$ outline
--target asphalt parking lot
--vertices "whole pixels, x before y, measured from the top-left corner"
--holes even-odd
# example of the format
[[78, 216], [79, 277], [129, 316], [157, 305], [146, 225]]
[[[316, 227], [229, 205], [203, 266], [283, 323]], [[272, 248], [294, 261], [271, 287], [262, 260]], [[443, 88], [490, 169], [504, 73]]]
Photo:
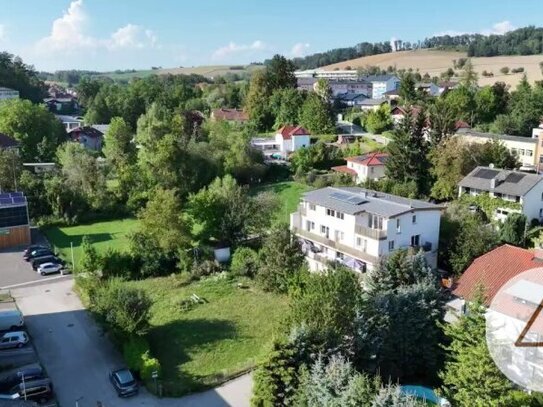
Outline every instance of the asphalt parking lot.
[[[31, 264], [23, 259], [23, 252], [26, 247], [19, 247], [0, 251], [0, 289], [6, 289], [13, 288], [18, 286], [47, 281], [53, 278], [58, 278], [61, 274], [52, 274], [45, 276], [41, 276], [32, 269]], [[64, 276], [64, 278], [71, 278], [68, 276]]]

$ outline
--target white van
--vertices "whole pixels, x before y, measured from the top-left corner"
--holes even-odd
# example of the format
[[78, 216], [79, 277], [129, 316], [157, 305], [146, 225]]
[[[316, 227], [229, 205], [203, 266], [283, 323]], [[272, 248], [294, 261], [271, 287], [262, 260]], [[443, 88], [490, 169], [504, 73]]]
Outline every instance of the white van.
[[0, 330], [7, 330], [21, 328], [24, 324], [24, 320], [21, 312], [16, 309], [10, 310], [0, 310]]

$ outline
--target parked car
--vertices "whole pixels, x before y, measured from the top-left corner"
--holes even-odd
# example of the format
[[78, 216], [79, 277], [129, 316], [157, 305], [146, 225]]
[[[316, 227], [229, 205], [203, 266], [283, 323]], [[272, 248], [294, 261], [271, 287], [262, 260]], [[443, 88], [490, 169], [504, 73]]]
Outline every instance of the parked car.
[[27, 261], [29, 261], [35, 258], [44, 256], [49, 255], [54, 255], [54, 254], [50, 249], [46, 248], [41, 248], [33, 250], [32, 251], [24, 255], [23, 258]]
[[0, 349], [4, 349], [19, 348], [25, 346], [29, 342], [29, 338], [26, 332], [20, 331], [16, 331], [14, 332], [8, 332], [0, 337]]
[[31, 265], [33, 269], [33, 270], [37, 270], [37, 268], [41, 265], [45, 263], [55, 263], [63, 265], [65, 265], [65, 263], [62, 259], [57, 256], [53, 255], [45, 255], [47, 256], [38, 257], [31, 260]]
[[0, 330], [12, 330], [20, 328], [24, 325], [24, 321], [22, 313], [17, 309], [13, 309], [9, 310], [4, 310], [0, 311]]
[[3, 393], [11, 389], [15, 386], [23, 382], [24, 377], [24, 381], [28, 381], [37, 379], [41, 379], [45, 377], [43, 368], [39, 364], [35, 363], [35, 364], [24, 365], [14, 369], [4, 372], [0, 373], [0, 393]]
[[63, 267], [63, 265], [56, 263], [44, 263], [38, 267], [37, 272], [43, 276], [47, 275], [48, 274], [56, 273], [61, 271]]
[[10, 394], [19, 396], [18, 399], [24, 399], [34, 401], [41, 403], [45, 403], [53, 397], [53, 386], [51, 380], [47, 378], [26, 381], [15, 386], [11, 389]]
[[48, 249], [48, 247], [44, 245], [41, 245], [35, 244], [27, 247], [23, 252], [23, 256], [24, 256], [31, 253], [33, 251], [39, 249]]
[[114, 387], [119, 397], [128, 397], [137, 394], [139, 390], [138, 385], [132, 373], [129, 369], [125, 368], [120, 368], [109, 373], [110, 380]]

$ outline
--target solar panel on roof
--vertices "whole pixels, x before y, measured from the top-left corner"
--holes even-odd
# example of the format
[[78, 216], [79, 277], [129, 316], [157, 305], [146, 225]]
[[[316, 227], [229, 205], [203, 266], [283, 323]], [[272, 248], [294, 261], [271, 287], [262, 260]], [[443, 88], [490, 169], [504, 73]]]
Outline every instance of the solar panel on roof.
[[505, 182], [514, 183], [516, 184], [517, 183], [525, 177], [525, 174], [515, 173], [511, 173], [505, 178]]
[[334, 192], [329, 196], [331, 197], [338, 200], [343, 201], [345, 201], [351, 196], [347, 194]]
[[363, 203], [367, 201], [362, 198], [357, 196], [353, 196], [347, 200], [348, 202], [353, 204], [358, 205]]
[[10, 194], [8, 193], [3, 193], [1, 194], [0, 195], [0, 199], [5, 198], [10, 198]]
[[26, 198], [23, 196], [17, 196], [12, 198], [14, 204], [24, 203], [26, 202]]
[[477, 178], [488, 179], [492, 179], [496, 177], [499, 173], [500, 172], [495, 170], [483, 168], [477, 171], [473, 176]]
[[24, 196], [22, 192], [11, 192], [9, 195], [12, 197], [20, 197]]
[[10, 198], [0, 198], [0, 205], [8, 205], [12, 204], [12, 199]]

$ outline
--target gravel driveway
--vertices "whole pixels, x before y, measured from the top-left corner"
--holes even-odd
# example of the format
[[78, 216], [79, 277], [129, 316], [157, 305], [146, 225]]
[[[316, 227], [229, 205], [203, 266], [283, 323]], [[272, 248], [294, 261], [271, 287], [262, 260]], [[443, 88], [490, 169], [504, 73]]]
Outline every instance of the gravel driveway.
[[245, 375], [218, 388], [179, 399], [158, 399], [143, 390], [138, 396], [126, 400], [118, 398], [107, 378], [107, 374], [110, 369], [123, 364], [122, 359], [83, 307], [78, 297], [72, 292], [73, 280], [58, 280], [49, 284], [13, 289], [12, 294], [25, 317], [25, 321], [41, 361], [52, 380], [61, 406], [74, 406], [77, 399], [79, 407], [96, 407], [98, 400], [105, 407], [130, 406], [199, 407], [221, 407], [226, 406], [245, 407], [249, 405], [252, 382], [250, 375]]

